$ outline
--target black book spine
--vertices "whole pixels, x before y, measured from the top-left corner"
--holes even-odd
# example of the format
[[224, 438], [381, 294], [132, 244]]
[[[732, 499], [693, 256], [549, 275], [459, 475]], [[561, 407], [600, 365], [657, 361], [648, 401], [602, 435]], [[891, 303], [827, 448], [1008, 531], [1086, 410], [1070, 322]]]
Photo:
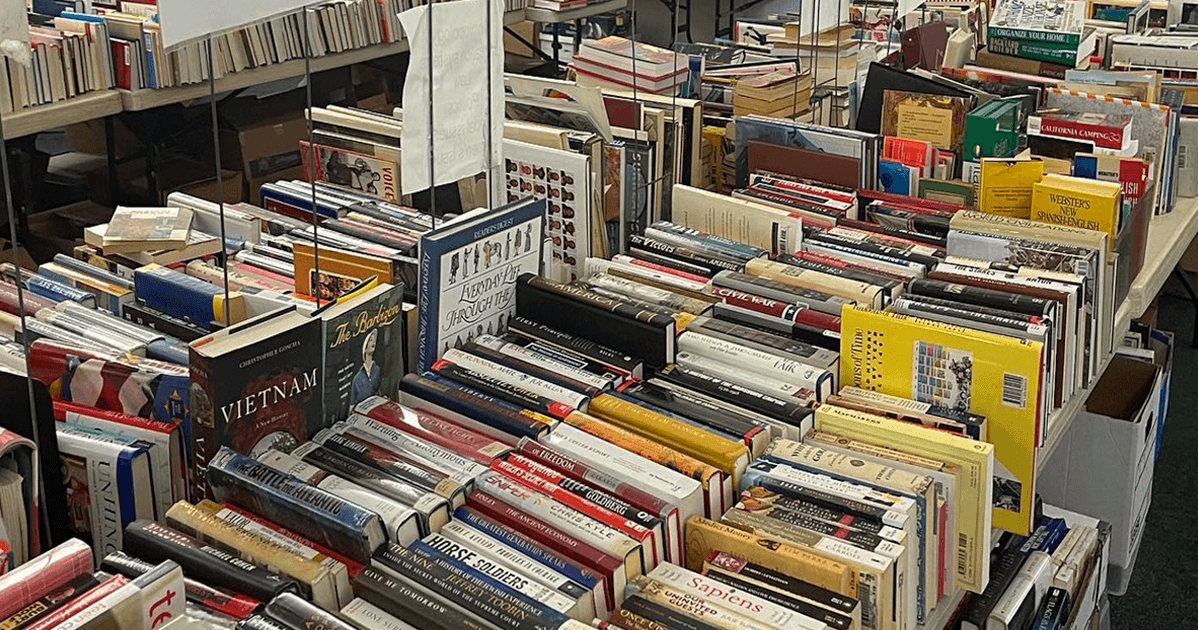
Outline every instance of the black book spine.
[[732, 575], [720, 572], [708, 572], [706, 576], [718, 582], [730, 585], [743, 591], [784, 607], [821, 622], [836, 630], [849, 630], [852, 626], [852, 619], [844, 615], [831, 612], [808, 602]]
[[700, 620], [686, 615], [676, 609], [648, 600], [637, 594], [633, 594], [625, 599], [620, 609], [613, 616], [624, 617], [629, 614], [674, 630], [719, 630], [719, 628]]
[[521, 346], [532, 349], [551, 357], [558, 356], [536, 348], [543, 343], [572, 353], [613, 371], [623, 377], [640, 375], [642, 367], [640, 361], [633, 355], [629, 355], [587, 339], [564, 332], [524, 317], [517, 316], [509, 320], [509, 334], [519, 337], [511, 340]]
[[667, 410], [722, 432], [738, 436], [743, 439], [748, 438], [770, 427], [729, 410], [644, 381], [629, 381], [616, 390], [635, 399]]
[[[847, 528], [875, 535], [879, 534], [882, 530], [883, 526], [880, 520], [858, 516], [853, 510], [838, 507], [808, 499], [796, 492], [793, 496], [778, 495], [767, 501], [752, 501], [756, 503], [767, 503], [777, 509], [810, 519], [828, 523], [838, 523]], [[745, 502], [750, 501], [742, 497]]]
[[810, 239], [814, 242], [826, 243], [832, 245], [849, 248], [884, 256], [921, 264], [928, 268], [935, 267], [941, 260], [937, 258], [909, 251], [896, 247], [867, 242], [860, 242], [825, 232], [811, 234]]
[[908, 285], [908, 293], [961, 302], [998, 309], [1015, 311], [1023, 314], [1043, 317], [1051, 313], [1051, 306], [1054, 302], [1041, 298], [1001, 291], [994, 289], [959, 284], [946, 281], [930, 279], [914, 279]]
[[783, 353], [800, 357], [811, 357], [820, 354], [824, 349], [815, 346], [801, 341], [711, 317], [708, 317], [701, 322], [693, 322], [686, 327], [688, 331], [710, 334], [714, 332], [723, 335], [725, 339], [730, 338], [738, 338], [771, 348]]
[[298, 586], [295, 582], [213, 546], [205, 544], [195, 538], [156, 522], [139, 520], [129, 524], [125, 531], [125, 551], [136, 557], [158, 563], [171, 559], [181, 566], [185, 573], [201, 581], [226, 587], [259, 600], [269, 600], [280, 593], [289, 592], [298, 592]]
[[469, 368], [455, 364], [445, 359], [438, 359], [431, 367], [432, 372], [446, 379], [464, 384], [496, 397], [557, 419], [564, 418], [576, 409], [542, 395]]
[[369, 467], [383, 475], [393, 477], [411, 486], [433, 493], [447, 476], [435, 474], [411, 464], [395, 459], [388, 462], [380, 462], [371, 455], [369, 446], [349, 436], [331, 432], [322, 442], [324, 447], [347, 458], [358, 464]]
[[543, 433], [546, 427], [545, 423], [527, 416], [513, 408], [513, 403], [506, 401], [511, 407], [498, 403], [499, 399], [467, 386], [438, 377], [436, 380], [416, 374], [408, 374], [402, 379], [400, 387], [402, 391], [447, 409], [475, 419], [487, 425], [518, 437], [527, 437], [535, 439]]
[[984, 630], [987, 626], [987, 619], [1027, 559], [1027, 554], [1021, 551], [1016, 543], [1002, 547], [991, 560], [990, 578], [982, 592], [971, 599], [963, 614], [961, 627], [965, 630]]
[[917, 296], [903, 301], [902, 309], [906, 314], [918, 317], [926, 315], [929, 319], [939, 316], [970, 320], [1014, 331], [1022, 331], [1027, 332], [1029, 324], [1004, 317], [998, 317], [964, 308], [944, 306], [925, 302]]
[[853, 303], [851, 300], [819, 291], [786, 285], [777, 281], [741, 273], [725, 272], [716, 275], [711, 283], [715, 286], [737, 290], [788, 303], [799, 304], [827, 314], [839, 316], [843, 305]]
[[630, 247], [627, 254], [636, 259], [705, 277], [711, 277], [712, 271], [707, 267], [689, 262], [673, 258], [648, 250], [636, 247]]
[[[184, 577], [186, 599], [205, 608], [221, 613], [236, 619], [248, 618], [262, 603], [242, 594], [207, 585], [188, 577]], [[154, 569], [155, 565], [121, 552], [115, 552], [105, 556], [101, 563], [101, 568], [134, 579]]]
[[405, 578], [368, 565], [354, 580], [355, 594], [386, 612], [419, 628], [431, 630], [489, 630], [490, 626], [484, 625], [472, 617], [417, 588]]
[[1005, 318], [1032, 324], [1044, 324], [1043, 320], [1038, 316], [1002, 309], [970, 304], [964, 302], [922, 295], [917, 296], [913, 294], [908, 298], [926, 304], [954, 309], [960, 309], [1001, 318]]
[[[943, 249], [947, 246], [945, 239], [922, 233], [917, 231], [887, 226], [846, 218], [838, 220], [838, 224], [845, 227], [908, 240]], [[935, 257], [943, 259], [944, 254]]]
[[235, 630], [295, 630], [295, 629], [281, 623], [272, 618], [262, 614], [255, 614], [240, 621], [235, 625]]
[[166, 335], [172, 336], [186, 342], [192, 342], [210, 333], [203, 329], [190, 323], [159, 312], [139, 304], [125, 304], [122, 308], [122, 314], [125, 319], [132, 322], [155, 330]]
[[714, 556], [707, 561], [715, 568], [708, 575], [719, 572], [738, 575], [747, 580], [764, 584], [770, 587], [822, 605], [846, 615], [851, 615], [859, 604], [858, 600], [840, 594], [803, 580], [763, 566], [757, 565], [721, 552], [713, 552]]
[[547, 294], [552, 294], [570, 302], [613, 313], [617, 315], [656, 326], [664, 326], [672, 324], [672, 320], [659, 314], [643, 310], [624, 302], [599, 296], [579, 287], [561, 283], [526, 272], [517, 279], [517, 287], [528, 287]]
[[[884, 525], [887, 511], [882, 507], [870, 505], [854, 500], [836, 496], [824, 491], [768, 476], [763, 476], [758, 480], [761, 487], [788, 497], [800, 498], [836, 510], [843, 510], [862, 518], [874, 521], [880, 525]], [[768, 473], [774, 468], [782, 464], [766, 460], [762, 460], [749, 465], [750, 469], [762, 471]], [[785, 504], [786, 499], [779, 499]]]
[[1037, 613], [1036, 618], [1031, 630], [1059, 630], [1067, 623], [1071, 610], [1070, 595], [1068, 591], [1057, 587], [1050, 587]]
[[599, 395], [602, 391], [597, 387], [585, 384], [561, 374], [553, 372], [548, 369], [493, 350], [471, 341], [463, 349], [467, 352], [520, 371], [537, 378], [586, 395], [592, 397]]
[[702, 372], [690, 370], [674, 364], [658, 372], [659, 376], [665, 380], [698, 391], [778, 420], [794, 426], [799, 426], [813, 412], [800, 402], [782, 399], [749, 389]]
[[[878, 535], [851, 529], [834, 524], [783, 508], [779, 506], [765, 511], [765, 516], [780, 522], [817, 532], [825, 536], [842, 539], [856, 546], [872, 551], [876, 549], [883, 541]], [[756, 510], [748, 510], [752, 513]]]
[[732, 305], [724, 304], [715, 304], [712, 308], [712, 316], [717, 319], [763, 330], [783, 334], [824, 349], [838, 351], [840, 347], [840, 334], [803, 323], [774, 317]]
[[316, 628], [323, 630], [357, 630], [356, 626], [346, 622], [337, 616], [320, 608], [296, 595], [288, 593], [282, 593], [264, 607], [266, 614], [283, 623], [299, 630], [305, 630]]
[[[297, 451], [305, 462], [337, 475], [406, 505], [414, 505], [426, 493], [408, 484], [405, 484], [368, 464], [340, 451], [339, 446], [333, 443], [330, 438], [337, 434], [328, 433], [320, 446], [310, 445]], [[347, 448], [345, 452], [355, 452]]]
[[565, 617], [559, 613], [549, 614], [548, 610], [513, 592], [461, 569], [445, 558], [430, 553], [426, 554], [394, 545], [388, 545], [375, 556], [377, 562], [424, 586], [436, 594], [456, 603], [482, 620], [510, 630], [556, 630], [564, 622], [555, 618]]
[[673, 261], [677, 261], [704, 270], [704, 275], [709, 277], [722, 270], [739, 271], [743, 270], [745, 264], [741, 261], [723, 258], [704, 253], [694, 249], [673, 245], [641, 235], [634, 234], [629, 236], [629, 252], [635, 257], [640, 257], [642, 253], [650, 253]]

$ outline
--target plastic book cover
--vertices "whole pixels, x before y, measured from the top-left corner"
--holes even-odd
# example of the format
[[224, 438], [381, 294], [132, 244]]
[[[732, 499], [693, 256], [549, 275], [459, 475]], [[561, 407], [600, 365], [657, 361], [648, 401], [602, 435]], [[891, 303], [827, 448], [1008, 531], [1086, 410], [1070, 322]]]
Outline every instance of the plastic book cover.
[[903, 397], [944, 408], [986, 416], [989, 440], [994, 446], [996, 465], [993, 499], [993, 525], [1025, 536], [1030, 531], [1035, 511], [1035, 460], [1041, 422], [1048, 421], [1040, 413], [1043, 344], [934, 322], [848, 306], [843, 310], [841, 384]]
[[334, 308], [324, 316], [323, 407], [324, 427], [348, 417], [353, 406], [375, 394], [397, 400], [399, 393], [399, 384], [405, 373], [407, 347], [402, 286], [382, 285], [375, 290], [347, 300], [347, 304]]
[[[418, 287], [418, 371], [427, 371], [439, 357], [451, 348], [459, 348], [478, 336], [485, 334], [502, 335], [515, 312], [515, 281], [524, 273], [539, 274], [543, 255], [547, 203], [555, 203], [526, 197], [475, 219], [451, 223], [423, 235], [421, 243], [420, 279]], [[584, 231], [578, 238], [586, 238]]]

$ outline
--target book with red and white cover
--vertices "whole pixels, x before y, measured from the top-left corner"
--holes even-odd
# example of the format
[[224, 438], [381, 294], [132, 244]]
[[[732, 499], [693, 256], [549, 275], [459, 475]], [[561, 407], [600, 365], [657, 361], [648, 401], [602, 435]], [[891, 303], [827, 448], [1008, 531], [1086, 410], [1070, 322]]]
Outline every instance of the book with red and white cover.
[[53, 404], [55, 421], [72, 423], [126, 435], [132, 439], [144, 441], [150, 445], [150, 462], [153, 476], [155, 503], [155, 515], [159, 517], [175, 502], [187, 498], [187, 466], [181, 424], [152, 419], [113, 411], [103, 410], [88, 406], [65, 401], [56, 400]]
[[[10, 547], [8, 551], [15, 567], [41, 554], [40, 508], [40, 460], [36, 443], [12, 431], [0, 427], [0, 459], [6, 459], [14, 464], [16, 468], [15, 472], [21, 476], [25, 513], [25, 544], [14, 544], [20, 537], [8, 531]], [[0, 575], [4, 575], [5, 563], [0, 559]]]
[[29, 561], [0, 578], [0, 619], [5, 619], [34, 601], [70, 582], [80, 575], [92, 571], [92, 550], [83, 540], [71, 539], [45, 553]]
[[518, 448], [518, 453], [523, 457], [559, 472], [566, 477], [604, 491], [647, 513], [655, 515], [664, 525], [667, 551], [665, 556], [671, 561], [683, 557], [683, 531], [678, 506], [622, 479], [586, 464], [580, 460], [529, 439], [523, 439]]
[[586, 517], [623, 534], [639, 544], [641, 563], [645, 570], [649, 570], [661, 561], [664, 549], [654, 530], [632, 521], [545, 477], [531, 469], [519, 466], [508, 461], [498, 460], [492, 463], [492, 469], [536, 492], [543, 494], [548, 497]]
[[905, 165], [917, 168], [923, 177], [930, 177], [935, 164], [933, 160], [933, 146], [927, 142], [911, 139], [889, 136], [885, 138], [882, 158], [897, 161]]
[[1080, 140], [1092, 142], [1098, 147], [1122, 151], [1129, 149], [1132, 139], [1131, 127], [1133, 120], [1131, 115], [1118, 115], [1088, 112], [1053, 112], [1033, 114], [1028, 117], [1028, 134]]
[[353, 414], [348, 419], [333, 426], [333, 431], [351, 435], [372, 441], [394, 452], [407, 455], [414, 460], [426, 462], [435, 469], [454, 474], [462, 478], [473, 479], [487, 470], [487, 466], [455, 451], [419, 439], [388, 424], [360, 414]]
[[130, 579], [122, 575], [112, 575], [97, 586], [89, 590], [59, 609], [36, 621], [21, 630], [56, 630], [63, 623], [123, 588], [130, 583]]
[[401, 430], [417, 438], [428, 441], [470, 458], [480, 463], [486, 464], [512, 450], [510, 446], [460, 426], [444, 418], [425, 412], [413, 410], [393, 401], [377, 396], [368, 399], [354, 407], [354, 412], [367, 416]]
[[158, 630], [184, 616], [186, 603], [182, 568], [175, 562], [167, 559], [152, 570], [124, 584], [55, 627], [55, 630], [73, 630], [85, 628], [114, 628], [120, 630]]

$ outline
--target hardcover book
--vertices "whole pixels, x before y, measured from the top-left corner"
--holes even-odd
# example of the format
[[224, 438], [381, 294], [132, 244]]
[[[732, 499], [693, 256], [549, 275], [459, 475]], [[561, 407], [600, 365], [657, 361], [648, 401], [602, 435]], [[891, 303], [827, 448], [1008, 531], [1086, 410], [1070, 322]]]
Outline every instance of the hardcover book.
[[939, 149], [951, 150], [955, 155], [961, 155], [965, 122], [969, 101], [964, 98], [885, 89], [883, 97], [882, 135], [891, 136], [926, 142]]
[[406, 371], [407, 342], [406, 319], [403, 312], [403, 286], [381, 284], [362, 293], [345, 297], [327, 309], [313, 314], [322, 321], [323, 367], [321, 374], [323, 385], [323, 427], [348, 418], [352, 406], [376, 394], [396, 400], [399, 394], [399, 384]]
[[978, 210], [984, 213], [1020, 218], [1028, 218], [1031, 212], [1032, 190], [1034, 184], [1044, 177], [1044, 163], [1038, 160], [983, 158], [981, 162], [978, 201]]
[[1119, 183], [1077, 178], [1053, 174], [1047, 176], [1033, 186], [1032, 208], [1031, 219], [1038, 221], [1105, 232], [1110, 235], [1110, 242], [1114, 242], [1119, 230], [1122, 213], [1122, 187]]
[[451, 348], [460, 348], [478, 335], [502, 335], [515, 312], [515, 280], [524, 273], [539, 274], [542, 258], [547, 201], [526, 198], [493, 211], [488, 211], [449, 223], [426, 234], [421, 240], [420, 281], [419, 285], [418, 371], [428, 370], [437, 359]]
[[289, 450], [308, 439], [322, 425], [321, 356], [320, 321], [303, 315], [292, 307], [252, 319], [239, 326], [217, 332], [194, 342], [191, 347], [190, 400], [193, 417], [192, 449], [197, 498], [208, 498], [206, 472], [208, 462], [222, 446], [228, 446], [238, 453], [249, 454], [277, 445]]
[[988, 30], [988, 38], [1002, 38], [1077, 46], [1081, 41], [1085, 23], [1085, 10], [1088, 3], [1078, 0], [1002, 0], [994, 7]]

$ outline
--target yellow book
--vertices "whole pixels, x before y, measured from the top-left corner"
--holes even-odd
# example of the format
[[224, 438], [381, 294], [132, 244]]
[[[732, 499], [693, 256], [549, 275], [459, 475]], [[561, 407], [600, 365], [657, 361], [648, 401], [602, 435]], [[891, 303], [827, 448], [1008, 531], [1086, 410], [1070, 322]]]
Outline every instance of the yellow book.
[[600, 394], [589, 403], [588, 413], [663, 444], [667, 444], [681, 452], [723, 470], [731, 478], [733, 487], [739, 487], [740, 478], [751, 459], [746, 445], [687, 424], [620, 398], [607, 394]]
[[1060, 225], [1064, 225], [1104, 232], [1110, 236], [1109, 242], [1114, 242], [1119, 226], [1122, 198], [1122, 187], [1120, 183], [1078, 178], [1054, 174], [1046, 176], [1033, 186], [1031, 220]]
[[1000, 473], [995, 476], [994, 526], [1023, 535], [1030, 533], [1034, 516], [1035, 462], [1042, 418], [1040, 396], [1051, 394], [1042, 390], [1042, 343], [915, 318], [846, 306], [842, 312], [841, 351], [842, 384], [978, 414], [986, 417], [988, 441], [993, 444]]
[[1031, 211], [1033, 185], [1044, 177], [1044, 165], [1042, 161], [1027, 159], [981, 158], [978, 203], [978, 210], [984, 213], [1028, 219]]
[[693, 571], [701, 571], [703, 563], [707, 560], [712, 551], [721, 551], [787, 575], [798, 577], [810, 583], [846, 596], [857, 598], [857, 586], [853, 579], [853, 571], [849, 565], [785, 543], [774, 538], [759, 536], [730, 525], [699, 517], [691, 517], [685, 524], [686, 551], [686, 567]]
[[964, 438], [929, 428], [829, 405], [820, 405], [815, 412], [815, 426], [818, 430], [833, 433], [868, 443], [887, 446], [925, 457], [938, 459], [959, 466], [956, 482], [956, 509], [954, 547], [952, 570], [957, 587], [977, 593], [982, 592], [988, 580], [991, 545], [992, 512], [998, 511], [990, 507], [993, 494], [995, 461], [993, 445]]

